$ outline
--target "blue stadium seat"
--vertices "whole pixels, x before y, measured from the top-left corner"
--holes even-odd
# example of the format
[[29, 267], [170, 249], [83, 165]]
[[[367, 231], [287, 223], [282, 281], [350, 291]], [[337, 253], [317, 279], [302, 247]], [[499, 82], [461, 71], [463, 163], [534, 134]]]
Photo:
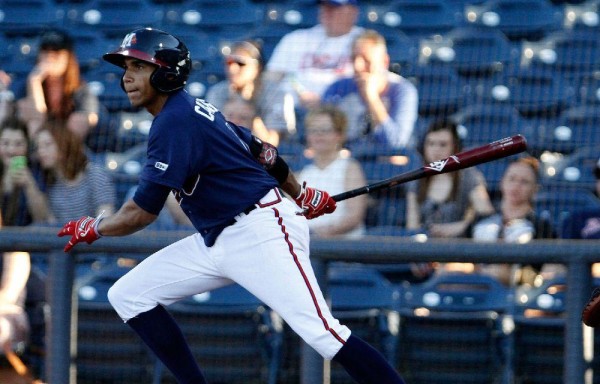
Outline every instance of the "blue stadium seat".
[[597, 73], [593, 72], [589, 72], [581, 75], [576, 79], [576, 94], [577, 102], [581, 104], [596, 104], [600, 105], [600, 77]]
[[408, 79], [417, 87], [419, 99], [419, 115], [426, 117], [436, 116], [453, 113], [461, 107], [464, 100], [467, 96], [457, 73], [453, 68], [442, 67], [433, 65], [419, 65], [402, 75]]
[[439, 63], [453, 66], [461, 76], [487, 76], [501, 71], [509, 65], [513, 64], [519, 53], [514, 51], [513, 47], [505, 35], [499, 30], [487, 28], [480, 28], [472, 26], [457, 27], [443, 35], [443, 40], [435, 39], [422, 41], [421, 49], [426, 46], [429, 40], [432, 45], [432, 52], [428, 59], [429, 63]]
[[399, 0], [391, 3], [391, 5], [378, 17], [377, 21], [387, 26], [396, 28], [410, 36], [426, 36], [437, 33], [444, 33], [457, 26], [459, 21], [453, 11], [444, 0]]
[[121, 39], [129, 32], [134, 29], [144, 27], [159, 27], [163, 17], [162, 9], [158, 6], [150, 3], [146, 0], [139, 1], [131, 0], [93, 0], [88, 3], [78, 6], [73, 7], [66, 15], [65, 26], [72, 30], [82, 30], [96, 32], [102, 34], [106, 37], [117, 39]]
[[[586, 225], [600, 221], [600, 206], [595, 208], [579, 208], [572, 211], [567, 217], [562, 220], [558, 229], [558, 234], [560, 238], [569, 239], [580, 239], [584, 238], [591, 239], [597, 239], [599, 233], [597, 225], [586, 229]], [[590, 219], [594, 220], [588, 223]]]
[[592, 190], [594, 189], [596, 180], [594, 175], [593, 170], [598, 160], [600, 152], [600, 146], [583, 146], [572, 153], [565, 155], [558, 163], [549, 165], [543, 176], [542, 183], [549, 187], [563, 187], [578, 188]]
[[257, 26], [263, 19], [263, 7], [244, 1], [231, 1], [225, 6], [220, 2], [205, 2], [201, 0], [188, 0], [182, 4], [171, 8], [164, 16], [162, 28], [170, 31], [171, 27], [180, 25], [187, 26], [194, 30], [200, 31], [211, 34], [216, 33], [219, 38], [226, 39], [239, 39], [249, 35], [251, 30]]
[[502, 329], [503, 318], [512, 312], [513, 292], [491, 277], [478, 274], [448, 273], [438, 273], [423, 283], [411, 285], [404, 290], [400, 308], [401, 321], [398, 363], [407, 381], [429, 383], [491, 383], [501, 379], [505, 373], [505, 361], [508, 336]]
[[600, 59], [600, 44], [594, 34], [588, 31], [563, 29], [546, 36], [536, 47], [530, 65], [555, 71], [561, 72], [563, 76], [570, 78], [594, 71]]
[[584, 208], [590, 209], [600, 207], [600, 200], [590, 190], [570, 188], [550, 188], [548, 187], [537, 193], [534, 199], [534, 208], [537, 214], [550, 220], [556, 232], [561, 226], [562, 221], [566, 219], [574, 210]]
[[459, 133], [461, 137], [464, 149], [485, 144], [507, 137], [522, 133], [527, 138], [530, 132], [530, 129], [526, 121], [522, 118], [517, 109], [509, 105], [504, 104], [476, 104], [464, 108], [458, 111], [454, 116], [459, 125]]
[[490, 82], [483, 84], [477, 92], [477, 99], [485, 103], [506, 103], [515, 107], [525, 117], [545, 117], [558, 115], [565, 109], [571, 106], [575, 97], [575, 87], [558, 73], [531, 68], [512, 68], [492, 78]]
[[556, 12], [553, 6], [546, 0], [489, 0], [481, 4], [469, 6], [465, 8], [465, 17], [468, 23], [484, 27], [499, 29], [511, 40], [538, 40], [549, 33], [555, 30], [560, 29], [563, 16], [561, 12]]
[[281, 31], [302, 28], [307, 28], [315, 26], [318, 22], [318, 14], [319, 10], [314, 2], [272, 2], [266, 5], [263, 23], [265, 27], [278, 29]]
[[548, 128], [546, 132], [541, 132], [539, 146], [547, 150], [567, 154], [585, 146], [595, 146], [600, 145], [600, 131], [598, 127], [600, 123], [600, 104], [598, 105], [585, 105], [571, 108], [564, 110], [556, 121], [556, 125]]
[[[392, 363], [396, 360], [396, 356], [398, 340], [398, 288], [391, 284], [373, 267], [354, 264], [340, 263], [333, 263], [328, 270], [327, 283], [327, 290], [334, 316], [349, 327], [355, 335], [367, 341], [377, 349], [382, 352], [386, 359]], [[345, 371], [337, 364], [333, 364], [331, 372], [332, 382], [339, 383], [353, 383]]]
[[0, 0], [0, 31], [6, 35], [17, 36], [33, 36], [37, 35], [45, 29], [59, 26], [62, 22], [62, 14], [56, 6], [51, 1], [45, 0]]

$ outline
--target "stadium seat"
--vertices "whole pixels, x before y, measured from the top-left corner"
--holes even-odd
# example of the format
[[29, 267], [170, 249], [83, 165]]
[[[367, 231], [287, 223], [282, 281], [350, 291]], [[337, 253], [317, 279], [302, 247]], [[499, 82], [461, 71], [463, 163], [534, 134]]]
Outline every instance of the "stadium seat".
[[[349, 327], [355, 335], [367, 341], [382, 353], [389, 362], [393, 363], [396, 359], [398, 336], [398, 315], [397, 311], [398, 299], [398, 289], [391, 284], [374, 268], [362, 265], [342, 263], [333, 263], [328, 270], [327, 290], [334, 316]], [[333, 383], [354, 383], [340, 365], [333, 362], [331, 372], [331, 379]]]
[[396, 28], [410, 36], [427, 36], [433, 34], [446, 32], [458, 25], [458, 20], [450, 7], [442, 0], [399, 0], [392, 3], [377, 19], [381, 23], [390, 27]]
[[517, 109], [509, 105], [503, 104], [477, 104], [463, 108], [453, 115], [459, 126], [459, 132], [465, 149], [493, 142], [500, 139], [518, 134], [522, 134], [527, 138], [530, 132], [530, 129], [526, 121], [522, 118]]
[[[212, 383], [260, 383], [275, 384], [279, 382], [278, 375], [281, 362], [282, 334], [281, 320], [278, 315], [241, 287], [237, 285], [231, 285], [203, 294], [197, 295], [174, 304], [168, 308], [180, 326], [208, 381]], [[167, 369], [161, 370], [162, 366], [159, 362], [156, 371], [155, 382], [172, 382], [172, 375]]]
[[82, 30], [101, 33], [106, 37], [113, 39], [122, 39], [127, 33], [136, 28], [149, 27], [159, 27], [163, 17], [162, 9], [157, 5], [150, 3], [146, 0], [139, 1], [129, 0], [94, 0], [81, 6], [77, 6], [67, 13], [65, 23], [68, 28], [72, 30]]
[[600, 104], [600, 77], [596, 72], [591, 72], [580, 75], [575, 81], [577, 85], [576, 88], [576, 94], [577, 102], [581, 104]]
[[[593, 223], [600, 225], [600, 213], [600, 206], [593, 208], [581, 208], [575, 209], [566, 217], [562, 220], [558, 229], [558, 234], [560, 238], [569, 239], [580, 239], [585, 238], [594, 239], [598, 238], [598, 234], [600, 232], [596, 226], [586, 228], [586, 225], [589, 225]], [[593, 221], [587, 222], [591, 219], [595, 219]]]
[[461, 107], [464, 100], [467, 96], [457, 73], [453, 68], [441, 67], [433, 65], [421, 65], [410, 69], [412, 70], [402, 75], [414, 83], [418, 91], [419, 101], [419, 114], [424, 117], [438, 116], [453, 113]]
[[563, 314], [565, 309], [565, 294], [566, 288], [563, 276], [554, 279], [545, 281], [542, 286], [523, 291], [519, 297], [527, 299], [517, 305], [514, 320], [514, 373], [516, 382], [539, 384], [563, 384], [563, 378], [564, 334], [565, 322]]
[[[461, 76], [488, 76], [500, 72], [507, 66], [513, 63], [518, 55], [505, 35], [499, 30], [487, 28], [480, 28], [472, 26], [457, 27], [443, 35], [441, 40], [435, 37], [421, 41], [421, 53], [430, 52], [430, 56], [422, 57], [430, 63], [438, 63], [453, 66]], [[425, 50], [429, 45], [430, 49]]]
[[513, 106], [518, 109], [520, 114], [527, 118], [557, 116], [565, 109], [571, 106], [574, 100], [575, 92], [575, 86], [564, 79], [559, 73], [546, 71], [533, 68], [517, 68], [511, 67], [509, 70], [491, 78], [489, 82], [483, 83], [476, 91], [476, 98], [483, 103], [505, 103]]
[[279, 32], [288, 31], [299, 28], [308, 28], [318, 24], [318, 7], [312, 2], [272, 2], [266, 5], [263, 23], [263, 27], [273, 28]]
[[503, 317], [512, 312], [513, 293], [490, 276], [477, 274], [447, 273], [436, 274], [424, 283], [411, 285], [405, 289], [401, 300], [400, 319], [399, 366], [408, 382], [437, 384], [446, 383], [476, 384], [500, 382], [505, 372], [506, 345], [508, 336], [502, 329]]
[[62, 15], [58, 8], [50, 1], [46, 0], [0, 0], [0, 31], [6, 35], [15, 36], [34, 36], [38, 35], [45, 29], [60, 26], [62, 22]]
[[600, 123], [600, 104], [598, 105], [586, 105], [574, 107], [563, 111], [552, 127], [547, 127], [547, 132], [540, 132], [541, 136], [540, 141], [537, 145], [549, 151], [567, 154], [585, 146], [595, 146], [600, 145], [600, 131], [598, 127]]
[[600, 200], [591, 191], [583, 189], [561, 188], [547, 188], [537, 193], [534, 199], [534, 209], [539, 216], [549, 219], [555, 231], [561, 226], [561, 222], [571, 214], [574, 210], [584, 208], [592, 209], [600, 207]]
[[517, 41], [522, 39], [533, 40], [538, 40], [549, 33], [560, 28], [563, 16], [561, 12], [556, 12], [553, 6], [546, 0], [489, 0], [481, 4], [472, 5], [465, 7], [465, 18], [469, 24], [498, 29], [504, 33], [511, 40]]
[[546, 171], [543, 175], [542, 183], [549, 187], [578, 188], [590, 190], [594, 189], [596, 180], [593, 171], [600, 155], [600, 146], [583, 146], [572, 153], [564, 156], [556, 163], [548, 165]]
[[164, 16], [162, 28], [170, 30], [172, 26], [184, 25], [201, 32], [213, 34], [221, 39], [240, 39], [250, 35], [250, 31], [257, 26], [263, 19], [263, 7], [244, 1], [231, 1], [225, 6], [220, 2], [207, 2], [200, 0], [188, 0], [182, 4], [171, 8]]
[[547, 36], [537, 44], [529, 45], [524, 46], [533, 53], [529, 65], [561, 73], [563, 77], [572, 78], [577, 77], [593, 71], [600, 60], [600, 44], [594, 34], [588, 31], [563, 29]]
[[80, 277], [78, 286], [77, 333], [77, 355], [75, 361], [77, 365], [77, 382], [85, 384], [115, 382], [140, 383], [149, 383], [152, 379], [151, 375], [153, 360], [149, 352], [137, 335], [120, 319], [108, 301], [107, 296], [108, 290], [117, 279], [127, 272], [130, 268], [113, 265], [93, 273]]

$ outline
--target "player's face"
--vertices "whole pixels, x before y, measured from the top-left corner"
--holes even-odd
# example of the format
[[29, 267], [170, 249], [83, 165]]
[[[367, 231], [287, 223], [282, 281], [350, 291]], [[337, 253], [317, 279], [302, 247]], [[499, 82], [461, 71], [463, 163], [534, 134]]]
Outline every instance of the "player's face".
[[328, 36], [333, 37], [341, 36], [346, 34], [350, 31], [357, 21], [358, 13], [357, 7], [349, 5], [336, 6], [332, 5], [323, 4], [319, 6], [319, 20], [325, 29]]
[[150, 78], [157, 66], [140, 60], [129, 58], [125, 59], [125, 60], [125, 72], [123, 76], [123, 84], [130, 102], [133, 107], [144, 107], [152, 113], [152, 109], [158, 101], [159, 92], [150, 84]]
[[0, 158], [6, 167], [9, 163], [11, 158], [15, 156], [23, 156], [27, 154], [27, 140], [25, 136], [22, 131], [15, 129], [5, 128], [0, 135]]
[[326, 114], [321, 114], [313, 117], [307, 124], [306, 129], [307, 143], [309, 148], [313, 150], [315, 154], [336, 152], [340, 148], [341, 142], [341, 135], [336, 132], [334, 128], [334, 124], [330, 116]]
[[537, 182], [534, 170], [526, 164], [513, 163], [506, 170], [501, 182], [501, 190], [503, 198], [508, 202], [517, 205], [531, 203], [537, 190]]
[[38, 158], [43, 169], [50, 169], [54, 168], [57, 164], [59, 160], [59, 156], [57, 143], [52, 136], [49, 131], [45, 130], [41, 130], [38, 134], [35, 141], [36, 145]]

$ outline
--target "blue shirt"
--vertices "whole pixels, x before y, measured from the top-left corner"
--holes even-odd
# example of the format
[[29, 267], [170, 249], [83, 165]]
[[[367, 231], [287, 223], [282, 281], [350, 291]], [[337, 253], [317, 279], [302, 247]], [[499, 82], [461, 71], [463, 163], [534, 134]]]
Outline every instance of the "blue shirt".
[[226, 121], [222, 114], [213, 106], [204, 100], [192, 97], [184, 91], [178, 91], [170, 96], [162, 109], [153, 120], [149, 135], [147, 161], [139, 178], [171, 188], [180, 202], [182, 208], [210, 247], [224, 226], [231, 224], [234, 217], [259, 200], [271, 189], [278, 185], [277, 181], [267, 173], [251, 153], [249, 147], [251, 134], [249, 130]]

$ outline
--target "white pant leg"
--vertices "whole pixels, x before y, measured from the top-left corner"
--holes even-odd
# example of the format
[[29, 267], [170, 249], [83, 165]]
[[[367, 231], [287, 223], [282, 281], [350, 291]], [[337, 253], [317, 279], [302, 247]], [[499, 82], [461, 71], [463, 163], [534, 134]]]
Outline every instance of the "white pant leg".
[[205, 245], [202, 238], [199, 234], [194, 234], [162, 249], [145, 259], [133, 269], [115, 283], [108, 292], [108, 298], [111, 304], [122, 319], [126, 321], [161, 304], [167, 306], [183, 298], [231, 284], [231, 280], [221, 277], [219, 271], [215, 269], [209, 250]]
[[326, 359], [332, 359], [350, 335], [350, 330], [333, 317], [315, 278], [309, 258], [309, 234], [305, 217], [295, 215], [299, 208], [285, 198], [281, 203], [269, 207], [259, 208], [224, 230], [213, 247], [221, 255], [214, 258], [225, 276], [237, 282], [278, 313], [300, 337]]

